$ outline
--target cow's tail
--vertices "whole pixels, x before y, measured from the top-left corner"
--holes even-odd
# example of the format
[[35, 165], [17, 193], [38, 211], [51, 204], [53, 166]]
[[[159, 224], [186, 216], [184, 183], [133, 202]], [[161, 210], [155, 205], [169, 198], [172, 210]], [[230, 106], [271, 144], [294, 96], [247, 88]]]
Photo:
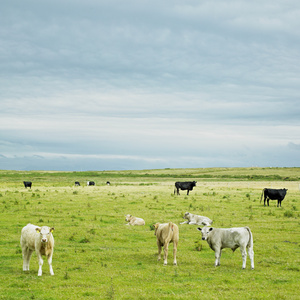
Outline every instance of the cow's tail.
[[174, 224], [171, 222], [169, 222], [168, 227], [168, 238], [166, 239], [171, 240], [172, 239], [174, 228]]
[[261, 203], [263, 195], [264, 195], [265, 189], [265, 187], [262, 191], [261, 198], [260, 199], [260, 203]]
[[245, 227], [246, 231], [247, 230], [249, 234], [249, 240], [247, 244], [247, 248], [253, 248], [253, 238], [252, 233], [249, 227]]

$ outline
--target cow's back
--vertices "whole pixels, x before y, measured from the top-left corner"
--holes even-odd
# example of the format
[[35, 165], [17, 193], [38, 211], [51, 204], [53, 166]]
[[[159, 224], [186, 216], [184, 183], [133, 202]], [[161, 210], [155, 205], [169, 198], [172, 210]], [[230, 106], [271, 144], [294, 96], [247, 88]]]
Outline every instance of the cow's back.
[[[248, 244], [249, 239], [249, 235], [247, 229], [245, 228], [214, 228], [214, 229], [209, 235], [208, 242], [210, 246], [214, 251], [216, 246], [222, 248], [220, 249], [226, 248], [230, 248], [233, 250], [237, 249], [241, 244], [241, 243], [245, 243]], [[247, 232], [247, 235], [244, 234]]]
[[22, 248], [25, 247], [27, 247], [34, 251], [35, 247], [36, 234], [36, 228], [38, 227], [32, 224], [28, 224], [22, 229], [21, 234], [21, 240], [20, 240]]
[[156, 235], [161, 243], [163, 244], [166, 242], [174, 242], [172, 241], [178, 242], [179, 238], [179, 230], [177, 225], [173, 223], [169, 222], [171, 223], [166, 223], [160, 224], [157, 230]]

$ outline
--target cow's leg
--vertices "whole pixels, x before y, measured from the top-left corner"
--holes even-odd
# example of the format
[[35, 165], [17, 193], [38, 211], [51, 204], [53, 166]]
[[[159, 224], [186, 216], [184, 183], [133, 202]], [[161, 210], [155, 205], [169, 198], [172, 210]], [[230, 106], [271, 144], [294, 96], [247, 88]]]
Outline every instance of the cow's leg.
[[177, 243], [175, 242], [173, 242], [173, 259], [174, 257], [173, 264], [176, 265], [177, 265], [176, 255], [177, 253]]
[[269, 200], [271, 199], [267, 198], [267, 204], [269, 207]]
[[53, 253], [52, 253], [48, 256], [47, 260], [48, 258], [48, 262], [51, 276], [52, 275], [54, 275], [54, 274], [52, 266], [52, 257]]
[[180, 195], [179, 188], [177, 188], [177, 195]]
[[245, 245], [243, 248], [241, 245], [240, 249], [242, 257], [243, 263], [242, 268], [244, 269], [246, 268], [246, 264], [247, 254]]
[[189, 221], [185, 221], [181, 223], [179, 224], [190, 224]]
[[164, 265], [168, 265], [167, 264], [168, 250], [169, 242], [166, 242], [164, 245]]
[[215, 267], [220, 266], [221, 251], [221, 249], [217, 249], [216, 251], [215, 249]]
[[23, 251], [22, 249], [23, 263], [23, 271], [29, 271], [29, 267], [31, 256], [33, 252], [33, 251], [29, 249], [24, 247]]
[[42, 256], [38, 250], [35, 252], [37, 253], [38, 261], [39, 265], [38, 276], [42, 276], [42, 269], [43, 261]]
[[162, 247], [159, 241], [157, 241], [158, 251], [158, 262], [161, 258], [161, 247]]
[[28, 249], [25, 248], [25, 246], [22, 250], [23, 264], [23, 271], [27, 271], [27, 267], [28, 263], [27, 254]]
[[189, 195], [189, 188], [187, 191], [187, 195]]
[[254, 254], [253, 247], [254, 246], [248, 248], [248, 254], [250, 259], [251, 265], [251, 269], [254, 269]]
[[266, 203], [266, 196], [264, 196], [264, 206], [266, 206], [265, 201]]
[[194, 225], [201, 225], [203, 224], [199, 224], [195, 221], [192, 221], [187, 224]]

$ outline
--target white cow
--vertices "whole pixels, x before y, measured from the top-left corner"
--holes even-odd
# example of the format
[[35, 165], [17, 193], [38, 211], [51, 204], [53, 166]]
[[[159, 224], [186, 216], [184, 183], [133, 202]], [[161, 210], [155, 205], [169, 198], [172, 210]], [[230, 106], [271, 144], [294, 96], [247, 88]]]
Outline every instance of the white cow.
[[188, 220], [179, 224], [183, 224], [198, 225], [210, 225], [214, 222], [212, 220], [207, 217], [193, 214], [188, 212], [186, 212], [183, 218]]
[[36, 226], [32, 224], [28, 224], [21, 230], [21, 237], [20, 241], [22, 249], [23, 263], [23, 271], [29, 271], [29, 266], [31, 255], [35, 250], [37, 255], [39, 264], [38, 276], [42, 276], [42, 268], [43, 262], [42, 255], [45, 255], [47, 258], [50, 270], [50, 274], [54, 275], [52, 264], [52, 260], [54, 245], [54, 239], [52, 233], [54, 229], [47, 226], [41, 226], [43, 227]]
[[173, 242], [173, 265], [177, 265], [176, 255], [177, 251], [177, 247], [179, 239], [179, 230], [177, 225], [171, 222], [167, 223], [162, 223], [164, 224], [157, 223], [154, 225], [155, 229], [155, 234], [157, 238], [158, 254], [158, 260], [162, 259], [161, 258], [161, 251], [162, 245], [164, 248], [164, 265], [167, 265], [168, 248], [169, 244]]
[[215, 228], [206, 226], [202, 228], [197, 228], [202, 234], [202, 240], [206, 240], [212, 250], [215, 251], [215, 266], [219, 266], [220, 264], [221, 251], [225, 248], [231, 248], [234, 252], [239, 246], [242, 255], [243, 263], [242, 268], [245, 269], [246, 265], [247, 254], [246, 249], [247, 248], [251, 263], [251, 268], [254, 269], [254, 260], [253, 241], [253, 237], [251, 231], [249, 227], [227, 228]]
[[145, 225], [145, 221], [141, 218], [138, 218], [133, 216], [129, 214], [128, 213], [125, 217], [127, 218], [125, 219], [128, 223], [125, 225], [130, 225], [134, 226], [135, 225]]

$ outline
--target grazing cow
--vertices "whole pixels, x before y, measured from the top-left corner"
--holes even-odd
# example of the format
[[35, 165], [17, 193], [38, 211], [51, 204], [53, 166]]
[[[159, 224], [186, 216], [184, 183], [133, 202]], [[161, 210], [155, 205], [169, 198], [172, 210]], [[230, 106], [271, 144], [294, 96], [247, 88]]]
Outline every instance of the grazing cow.
[[110, 185], [110, 182], [108, 181], [107, 180], [106, 185]]
[[24, 185], [25, 188], [29, 187], [31, 190], [32, 182], [30, 181], [23, 181]]
[[177, 225], [171, 222], [167, 223], [162, 223], [164, 224], [157, 223], [154, 225], [155, 229], [155, 234], [157, 238], [158, 254], [158, 262], [161, 258], [161, 251], [162, 245], [164, 248], [164, 265], [167, 265], [168, 248], [169, 244], [173, 242], [173, 265], [177, 265], [176, 255], [177, 251], [177, 247], [179, 239], [179, 230]]
[[281, 203], [284, 199], [286, 195], [286, 193], [288, 189], [276, 189], [264, 188], [261, 195], [260, 204], [262, 200], [263, 195], [264, 197], [264, 206], [267, 206], [265, 205], [266, 199], [269, 207], [269, 200], [277, 200], [277, 207], [281, 207]]
[[87, 186], [95, 186], [95, 182], [93, 181], [87, 181]]
[[175, 182], [175, 186], [174, 193], [174, 195], [177, 189], [177, 195], [180, 195], [179, 190], [179, 189], [183, 190], [187, 190], [187, 195], [189, 195], [189, 191], [194, 189], [192, 188], [195, 186], [196, 186], [197, 181], [194, 181], [190, 182]]
[[180, 224], [200, 225], [204, 225], [204, 226], [208, 225], [208, 226], [212, 224], [213, 222], [212, 220], [207, 217], [198, 215], [192, 214], [188, 212], [186, 212], [183, 218], [188, 220], [181, 223]]
[[47, 226], [40, 227], [32, 224], [28, 224], [21, 230], [21, 237], [20, 241], [22, 249], [23, 263], [23, 271], [29, 271], [29, 266], [31, 255], [35, 250], [37, 255], [39, 264], [38, 276], [42, 276], [42, 268], [43, 262], [42, 255], [45, 255], [47, 258], [50, 270], [50, 274], [54, 275], [52, 267], [52, 260], [54, 245], [54, 239], [52, 233], [54, 229]]
[[75, 186], [80, 186], [80, 182], [76, 181], [75, 182]]
[[212, 250], [215, 251], [215, 266], [220, 266], [221, 250], [225, 248], [231, 248], [234, 252], [239, 246], [242, 255], [243, 263], [242, 268], [245, 269], [246, 267], [247, 252], [246, 249], [247, 248], [251, 263], [251, 268], [254, 269], [254, 260], [253, 241], [253, 237], [251, 231], [249, 227], [229, 228], [214, 228], [206, 226], [202, 228], [197, 228], [202, 234], [202, 240], [206, 240]]
[[133, 216], [129, 214], [128, 213], [125, 217], [127, 218], [125, 219], [128, 223], [125, 225], [130, 225], [134, 226], [135, 225], [145, 225], [145, 221], [141, 218], [138, 218]]

